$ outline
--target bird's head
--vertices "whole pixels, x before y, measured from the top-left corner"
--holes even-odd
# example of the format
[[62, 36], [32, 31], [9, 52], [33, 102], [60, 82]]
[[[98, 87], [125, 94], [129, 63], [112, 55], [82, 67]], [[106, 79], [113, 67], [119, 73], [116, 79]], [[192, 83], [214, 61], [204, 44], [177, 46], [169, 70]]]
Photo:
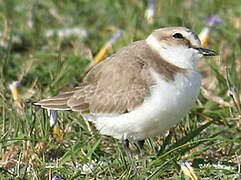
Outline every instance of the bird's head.
[[193, 32], [187, 28], [183, 27], [167, 27], [169, 28], [164, 28], [158, 29], [152, 32], [152, 34], [147, 37], [146, 41], [149, 45], [150, 46], [160, 54], [160, 56], [169, 62], [183, 68], [192, 69], [196, 67], [196, 64], [198, 60], [199, 59], [203, 56], [214, 56], [218, 54], [214, 51], [202, 48], [201, 43], [197, 35]]

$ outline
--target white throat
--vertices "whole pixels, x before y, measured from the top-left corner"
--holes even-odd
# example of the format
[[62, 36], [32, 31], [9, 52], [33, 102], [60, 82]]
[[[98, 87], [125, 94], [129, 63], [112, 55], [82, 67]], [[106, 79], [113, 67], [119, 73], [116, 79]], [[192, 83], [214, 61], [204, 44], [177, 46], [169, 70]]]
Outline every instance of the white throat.
[[168, 61], [168, 62], [173, 64], [179, 67], [187, 69], [196, 69], [196, 65], [198, 60], [202, 57], [202, 55], [198, 53], [198, 51], [192, 48], [188, 48], [184, 46], [171, 46], [167, 44], [157, 41], [155, 37], [153, 35], [149, 35], [147, 39], [146, 40], [147, 44], [151, 46], [153, 48], [159, 53], [161, 57]]

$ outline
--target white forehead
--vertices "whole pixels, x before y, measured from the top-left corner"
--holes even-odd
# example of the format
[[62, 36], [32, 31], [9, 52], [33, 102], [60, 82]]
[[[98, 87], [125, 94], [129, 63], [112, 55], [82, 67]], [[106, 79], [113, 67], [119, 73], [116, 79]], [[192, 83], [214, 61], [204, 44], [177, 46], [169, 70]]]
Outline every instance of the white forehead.
[[197, 46], [200, 47], [201, 45], [200, 39], [198, 37], [194, 32], [190, 31], [191, 32], [185, 32], [187, 33], [183, 36], [186, 37], [188, 39], [193, 46]]

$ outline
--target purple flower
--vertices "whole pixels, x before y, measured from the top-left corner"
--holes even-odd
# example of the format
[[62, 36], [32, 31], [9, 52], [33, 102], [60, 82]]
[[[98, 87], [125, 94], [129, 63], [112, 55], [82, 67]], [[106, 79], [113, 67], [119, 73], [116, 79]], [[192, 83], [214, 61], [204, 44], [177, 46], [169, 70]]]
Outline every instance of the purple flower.
[[237, 90], [236, 87], [232, 87], [231, 90], [233, 92], [237, 94]]
[[222, 23], [222, 19], [217, 15], [212, 15], [214, 16], [211, 16], [205, 19], [206, 23], [210, 26], [214, 26], [218, 25]]
[[108, 42], [112, 45], [113, 44], [117, 41], [117, 39], [121, 37], [123, 33], [123, 30], [118, 30], [120, 31], [116, 32]]
[[53, 177], [52, 180], [61, 180], [61, 177], [57, 175]]
[[155, 0], [149, 0], [148, 5], [148, 9], [150, 9], [154, 11], [155, 4]]
[[56, 124], [56, 114], [55, 110], [49, 109], [48, 110], [48, 114], [50, 117], [50, 125], [51, 127]]

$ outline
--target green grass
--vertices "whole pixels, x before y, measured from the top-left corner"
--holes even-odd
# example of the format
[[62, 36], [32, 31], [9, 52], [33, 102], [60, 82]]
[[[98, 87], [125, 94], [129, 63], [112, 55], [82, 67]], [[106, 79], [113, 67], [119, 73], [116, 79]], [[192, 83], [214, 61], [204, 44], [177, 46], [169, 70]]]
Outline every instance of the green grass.
[[[146, 1], [123, 1], [103, 0], [95, 1], [83, 0], [79, 1], [55, 0], [32, 1], [26, 0], [0, 0], [0, 30], [6, 34], [0, 37], [0, 42], [6, 44], [0, 46], [0, 136], [1, 156], [0, 179], [50, 179], [57, 174], [63, 179], [188, 179], [180, 169], [180, 160], [191, 162], [200, 179], [241, 179], [241, 175], [238, 171], [241, 159], [241, 148], [240, 107], [234, 107], [232, 99], [228, 92], [230, 88], [235, 87], [240, 93], [241, 87], [241, 49], [240, 38], [241, 7], [240, 0], [220, 0], [214, 1], [192, 0], [183, 1], [179, 0], [161, 0], [156, 3], [156, 13], [153, 24], [147, 24], [144, 19], [144, 15], [147, 5]], [[46, 111], [32, 105], [32, 103], [46, 97], [55, 95], [78, 85], [84, 76], [84, 70], [91, 60], [89, 52], [94, 56], [111, 36], [120, 29], [124, 30], [123, 36], [115, 43], [108, 55], [112, 54], [122, 47], [135, 40], [143, 39], [155, 29], [167, 26], [186, 26], [199, 33], [205, 25], [204, 18], [217, 13], [224, 21], [212, 32], [208, 47], [219, 52], [220, 56], [199, 61], [199, 68], [203, 75], [203, 87], [207, 90], [208, 95], [202, 91], [196, 106], [193, 111], [186, 115], [182, 122], [163, 137], [156, 137], [145, 142], [145, 148], [148, 162], [146, 168], [142, 168], [142, 162], [135, 144], [131, 143], [131, 148], [134, 152], [137, 163], [140, 167], [137, 175], [133, 174], [130, 163], [126, 157], [119, 141], [99, 134], [91, 123], [91, 132], [84, 121], [78, 113], [70, 112], [57, 112], [59, 128], [64, 132], [61, 143], [56, 140], [53, 130], [49, 123], [49, 118]], [[45, 32], [50, 29], [72, 28], [70, 27], [80, 27], [89, 34], [85, 37], [73, 37], [61, 38], [57, 35], [46, 37]], [[14, 102], [8, 85], [16, 80], [20, 80], [21, 84], [18, 88], [23, 109], [19, 110]], [[32, 27], [28, 25], [30, 21], [34, 23]], [[224, 103], [232, 105], [227, 107]], [[16, 41], [16, 37], [21, 41]]]

